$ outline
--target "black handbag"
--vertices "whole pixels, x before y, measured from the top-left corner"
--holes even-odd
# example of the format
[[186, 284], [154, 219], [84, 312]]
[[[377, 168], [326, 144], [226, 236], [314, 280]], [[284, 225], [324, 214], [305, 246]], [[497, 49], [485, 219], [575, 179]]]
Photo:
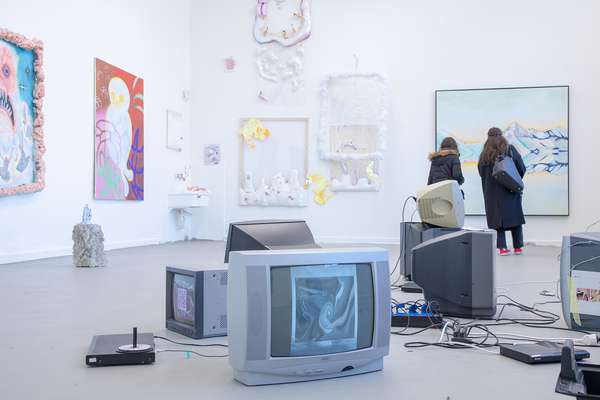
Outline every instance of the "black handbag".
[[510, 191], [516, 193], [521, 193], [525, 187], [522, 179], [511, 156], [509, 155], [503, 155], [497, 159], [493, 166], [492, 177], [498, 181], [503, 186]]

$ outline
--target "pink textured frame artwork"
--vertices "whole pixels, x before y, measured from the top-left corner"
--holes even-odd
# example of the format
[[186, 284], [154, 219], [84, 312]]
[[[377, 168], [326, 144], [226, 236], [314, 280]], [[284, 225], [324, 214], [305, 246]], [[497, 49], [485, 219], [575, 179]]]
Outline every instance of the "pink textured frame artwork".
[[261, 44], [276, 42], [285, 47], [293, 46], [307, 39], [311, 33], [311, 25], [310, 0], [257, 0], [255, 21], [254, 28], [254, 36], [257, 42]]
[[43, 52], [43, 44], [40, 40], [28, 39], [21, 35], [4, 29], [0, 29], [0, 196], [38, 192], [44, 189], [45, 183], [44, 178], [45, 168], [43, 157], [45, 150], [43, 134], [44, 117], [42, 111], [44, 93]]

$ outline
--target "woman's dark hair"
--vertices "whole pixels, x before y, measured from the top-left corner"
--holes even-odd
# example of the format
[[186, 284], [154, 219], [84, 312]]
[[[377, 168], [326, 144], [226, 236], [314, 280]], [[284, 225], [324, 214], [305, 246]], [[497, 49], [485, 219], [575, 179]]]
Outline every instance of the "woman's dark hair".
[[488, 132], [488, 138], [485, 143], [483, 150], [480, 156], [479, 162], [485, 165], [494, 164], [498, 157], [507, 153], [509, 144], [500, 129], [496, 127], [491, 127]]
[[443, 139], [443, 140], [440, 147], [440, 150], [448, 149], [457, 151], [458, 153], [458, 147], [456, 142], [454, 138], [450, 137], [447, 137]]

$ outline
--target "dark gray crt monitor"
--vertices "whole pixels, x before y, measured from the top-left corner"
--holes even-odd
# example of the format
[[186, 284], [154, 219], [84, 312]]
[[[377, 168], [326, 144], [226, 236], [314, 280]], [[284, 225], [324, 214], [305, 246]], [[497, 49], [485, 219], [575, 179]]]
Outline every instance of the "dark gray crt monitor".
[[400, 247], [401, 251], [400, 264], [400, 274], [404, 276], [408, 280], [412, 280], [412, 249], [417, 246], [427, 241], [453, 232], [460, 231], [460, 228], [447, 228], [435, 227], [428, 224], [416, 222], [403, 222], [400, 226]]
[[312, 233], [305, 221], [301, 220], [256, 220], [254, 221], [236, 222], [230, 224], [228, 234], [224, 262], [229, 263], [229, 253], [232, 251], [265, 250], [304, 249], [317, 248], [321, 247], [316, 244]]
[[227, 269], [183, 268], [166, 266], [166, 328], [177, 333], [196, 339], [218, 336], [223, 336], [227, 334], [227, 326], [226, 303], [228, 273]]
[[600, 331], [600, 232], [585, 232], [583, 233], [575, 233], [563, 237], [561, 254], [560, 273], [560, 282], [563, 313], [565, 321], [570, 328], [587, 330]]
[[495, 248], [496, 234], [492, 231], [461, 231], [442, 236], [423, 243], [412, 250], [413, 262], [413, 279], [423, 290], [425, 299], [430, 303], [433, 310], [440, 312], [444, 315], [471, 318], [492, 318], [496, 312], [495, 271]]

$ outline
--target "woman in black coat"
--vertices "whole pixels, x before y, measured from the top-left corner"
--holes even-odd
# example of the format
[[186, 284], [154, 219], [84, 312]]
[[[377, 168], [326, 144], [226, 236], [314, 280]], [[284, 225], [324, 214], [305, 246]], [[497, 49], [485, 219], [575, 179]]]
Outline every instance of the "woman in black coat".
[[440, 151], [429, 154], [429, 158], [431, 165], [427, 184], [429, 185], [446, 180], [456, 180], [460, 186], [464, 183], [457, 144], [453, 138], [447, 137], [441, 142]]
[[478, 168], [482, 183], [488, 228], [497, 230], [497, 246], [501, 256], [511, 253], [507, 248], [505, 231], [510, 230], [513, 240], [514, 254], [522, 254], [523, 243], [523, 230], [522, 226], [525, 222], [522, 206], [522, 193], [511, 192], [495, 179], [492, 174], [495, 161], [501, 156], [508, 156], [512, 158], [520, 176], [524, 177], [526, 170], [522, 157], [514, 146], [508, 144], [500, 129], [493, 127], [488, 132], [488, 138], [479, 159]]

